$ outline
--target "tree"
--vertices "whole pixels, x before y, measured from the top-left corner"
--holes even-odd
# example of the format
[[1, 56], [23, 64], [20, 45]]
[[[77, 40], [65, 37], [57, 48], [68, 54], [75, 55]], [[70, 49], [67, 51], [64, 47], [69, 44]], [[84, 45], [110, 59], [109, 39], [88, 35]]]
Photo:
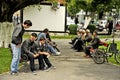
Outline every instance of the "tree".
[[22, 9], [27, 6], [40, 3], [41, 1], [45, 1], [43, 0], [0, 0], [0, 47], [6, 47], [7, 49], [8, 45], [9, 43], [10, 45], [11, 40], [11, 36], [13, 29], [12, 17], [14, 13], [15, 12], [21, 9]]
[[103, 14], [106, 12], [110, 12], [113, 7], [117, 9], [117, 11], [119, 11], [120, 5], [119, 4], [119, 0], [70, 0], [70, 2], [68, 4], [68, 11], [71, 16], [72, 16], [79, 12], [81, 9], [85, 11], [87, 15], [87, 11], [88, 12], [92, 13], [89, 15], [89, 17], [94, 18], [94, 14], [98, 13], [99, 15], [99, 19], [102, 19]]
[[41, 3], [40, 2], [44, 0], [0, 0], [0, 14], [1, 12], [0, 17], [0, 22], [6, 22], [4, 21], [12, 22], [12, 16], [14, 13], [15, 12], [29, 5]]

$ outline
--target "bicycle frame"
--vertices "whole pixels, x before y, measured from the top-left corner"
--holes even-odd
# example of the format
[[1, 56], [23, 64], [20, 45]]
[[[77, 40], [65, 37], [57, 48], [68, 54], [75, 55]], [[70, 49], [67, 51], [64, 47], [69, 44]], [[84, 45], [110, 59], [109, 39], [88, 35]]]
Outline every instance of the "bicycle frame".
[[[106, 47], [107, 48], [102, 48], [102, 49], [104, 52], [104, 54], [106, 58], [105, 58], [108, 63], [108, 57], [112, 57], [114, 54], [118, 53], [117, 46], [117, 44], [113, 42], [112, 43], [100, 42], [102, 46]], [[115, 59], [115, 58], [114, 57], [114, 59]]]

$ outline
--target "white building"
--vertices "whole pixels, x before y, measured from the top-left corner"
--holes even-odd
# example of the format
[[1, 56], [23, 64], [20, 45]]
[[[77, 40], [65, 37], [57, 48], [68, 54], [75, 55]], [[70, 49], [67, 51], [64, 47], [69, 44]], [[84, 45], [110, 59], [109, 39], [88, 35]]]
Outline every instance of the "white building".
[[33, 24], [34, 25], [27, 30], [37, 31], [41, 31], [45, 28], [47, 28], [51, 31], [56, 32], [65, 32], [66, 18], [66, 11], [65, 6], [61, 5], [55, 10], [51, 8], [52, 6], [52, 4], [41, 4], [39, 5], [29, 6], [23, 9], [23, 21], [26, 20], [31, 20]]

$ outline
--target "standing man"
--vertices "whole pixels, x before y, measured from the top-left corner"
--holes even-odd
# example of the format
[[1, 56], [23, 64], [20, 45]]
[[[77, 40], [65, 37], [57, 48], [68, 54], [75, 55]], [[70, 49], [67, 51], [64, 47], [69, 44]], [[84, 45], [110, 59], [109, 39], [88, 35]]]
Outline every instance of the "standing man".
[[108, 25], [108, 30], [109, 28], [108, 33], [110, 36], [112, 34], [113, 26], [113, 20], [111, 20]]
[[13, 57], [12, 55], [11, 69], [11, 75], [16, 74], [18, 71], [18, 67], [21, 54], [21, 49], [22, 37], [25, 31], [25, 29], [30, 28], [28, 27], [32, 26], [32, 22], [30, 20], [26, 20], [26, 22], [25, 20], [23, 24], [18, 24], [20, 25], [15, 26], [15, 28], [12, 35], [12, 42], [11, 43], [12, 53]]

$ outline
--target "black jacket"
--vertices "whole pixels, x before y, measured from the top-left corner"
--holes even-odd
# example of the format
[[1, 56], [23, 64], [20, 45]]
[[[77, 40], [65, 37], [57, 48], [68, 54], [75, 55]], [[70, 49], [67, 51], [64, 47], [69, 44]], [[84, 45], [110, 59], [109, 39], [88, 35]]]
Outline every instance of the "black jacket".
[[28, 39], [24, 41], [22, 45], [21, 50], [22, 54], [26, 53], [27, 54], [35, 54], [36, 52], [34, 50], [34, 42], [29, 39]]
[[46, 45], [42, 45], [37, 41], [35, 41], [34, 44], [34, 52], [37, 53], [40, 51], [40, 52], [47, 51], [46, 48], [47, 50], [46, 46], [47, 47]]
[[22, 25], [20, 24], [16, 26], [13, 32], [12, 37], [12, 43], [17, 45], [22, 43], [22, 37], [25, 31]]
[[94, 49], [98, 48], [100, 40], [97, 36], [91, 41], [91, 45]]

